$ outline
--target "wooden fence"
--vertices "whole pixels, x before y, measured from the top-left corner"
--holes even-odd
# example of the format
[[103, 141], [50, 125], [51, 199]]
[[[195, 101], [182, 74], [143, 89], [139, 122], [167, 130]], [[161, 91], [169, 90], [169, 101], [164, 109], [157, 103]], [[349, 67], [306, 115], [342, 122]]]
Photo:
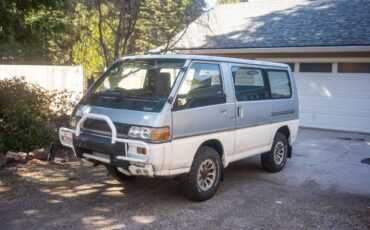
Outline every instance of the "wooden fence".
[[7, 79], [15, 77], [18, 78], [23, 78], [26, 82], [35, 83], [48, 90], [55, 90], [59, 91], [66, 90], [78, 94], [83, 92], [84, 88], [83, 70], [82, 66], [69, 66], [35, 65], [0, 65], [0, 79]]

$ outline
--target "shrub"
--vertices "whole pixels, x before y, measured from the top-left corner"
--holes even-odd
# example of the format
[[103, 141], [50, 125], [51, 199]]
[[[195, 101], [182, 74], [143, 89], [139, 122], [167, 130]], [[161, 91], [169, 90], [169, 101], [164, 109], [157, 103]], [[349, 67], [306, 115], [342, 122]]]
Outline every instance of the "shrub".
[[47, 146], [51, 141], [58, 142], [58, 127], [68, 124], [68, 114], [72, 109], [76, 101], [69, 92], [50, 92], [34, 84], [27, 83], [22, 79], [15, 79], [0, 80], [0, 152], [5, 152], [9, 150], [18, 151], [30, 151], [38, 147]]

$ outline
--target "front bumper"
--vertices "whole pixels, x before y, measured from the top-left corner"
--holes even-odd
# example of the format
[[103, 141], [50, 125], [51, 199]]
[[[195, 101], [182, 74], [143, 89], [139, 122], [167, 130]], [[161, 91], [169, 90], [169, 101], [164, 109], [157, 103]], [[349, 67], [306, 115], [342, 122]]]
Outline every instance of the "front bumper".
[[[106, 164], [110, 164], [114, 166], [127, 168], [133, 175], [137, 175], [154, 176], [154, 170], [152, 165], [148, 163], [148, 157], [150, 153], [150, 148], [146, 142], [128, 139], [118, 138], [117, 135], [116, 128], [111, 120], [108, 116], [97, 114], [85, 114], [79, 121], [76, 126], [76, 129], [71, 129], [63, 127], [59, 129], [59, 135], [62, 145], [73, 149], [74, 153], [78, 157], [100, 162]], [[112, 136], [110, 137], [99, 135], [81, 132], [82, 124], [88, 119], [105, 120], [111, 129]], [[138, 153], [138, 148], [145, 149], [145, 154]]]

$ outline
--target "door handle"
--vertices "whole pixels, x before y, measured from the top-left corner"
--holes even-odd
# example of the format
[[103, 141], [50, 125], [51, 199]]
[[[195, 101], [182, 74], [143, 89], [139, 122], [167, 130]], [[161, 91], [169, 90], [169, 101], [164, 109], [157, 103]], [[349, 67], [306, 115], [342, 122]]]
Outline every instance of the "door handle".
[[227, 110], [226, 108], [220, 108], [220, 113], [224, 113], [228, 111]]
[[238, 106], [237, 109], [237, 116], [241, 118], [245, 117], [244, 116], [244, 108], [242, 106]]

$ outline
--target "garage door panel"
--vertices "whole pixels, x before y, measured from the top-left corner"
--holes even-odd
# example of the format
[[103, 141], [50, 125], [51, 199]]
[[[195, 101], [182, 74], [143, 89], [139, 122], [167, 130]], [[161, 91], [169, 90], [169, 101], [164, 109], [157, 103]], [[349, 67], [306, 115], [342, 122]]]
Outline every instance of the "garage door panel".
[[365, 132], [370, 132], [370, 74], [351, 74], [329, 73], [324, 74], [314, 73], [306, 73], [302, 74], [296, 74], [296, 79], [300, 103], [300, 121], [302, 126], [320, 128], [324, 128], [341, 130]]
[[[298, 79], [299, 83], [297, 85], [298, 89], [302, 91], [302, 93], [310, 95], [318, 95], [327, 96], [329, 95], [334, 96], [348, 96], [348, 94], [362, 94], [368, 96], [370, 95], [369, 87], [370, 85], [370, 81], [356, 81], [340, 82], [333, 80], [327, 81], [319, 80], [313, 81], [315, 80], [304, 80]], [[354, 90], [351, 86], [355, 84], [357, 86]]]
[[353, 99], [353, 98], [360, 99], [364, 99], [368, 100], [369, 97], [370, 99], [370, 93], [368, 92], [358, 92], [343, 90], [339, 92], [334, 92], [331, 90], [324, 89], [319, 91], [313, 92], [308, 91], [304, 90], [301, 90], [299, 94], [302, 97], [306, 97], [325, 98], [331, 98], [336, 97], [334, 98]]
[[370, 117], [370, 110], [350, 110], [346, 109], [330, 108], [324, 108], [310, 107], [306, 106], [304, 107], [300, 107], [300, 113], [306, 113], [325, 114], [333, 114], [342, 116], [357, 117]]
[[331, 129], [350, 131], [369, 132], [370, 128], [370, 117], [356, 117], [342, 116], [323, 114], [311, 113], [307, 113], [301, 112], [300, 117], [300, 125], [304, 127], [322, 128]]
[[338, 98], [330, 98], [306, 96], [301, 96], [300, 99], [300, 103], [302, 107], [303, 108], [307, 107], [316, 108], [321, 109], [319, 108], [339, 109], [350, 110], [354, 110], [369, 111], [370, 109], [370, 99]]
[[[354, 77], [356, 76], [348, 77], [344, 77], [346, 78], [333, 74], [330, 76], [310, 76], [312, 77], [304, 76], [297, 76], [296, 79], [302, 80], [297, 84], [313, 84], [310, 86], [321, 85], [332, 86], [341, 88], [345, 88], [349, 86], [347, 85], [350, 84], [354, 82], [354, 81], [360, 83], [365, 84], [370, 82], [368, 74], [361, 77]], [[366, 90], [366, 85], [362, 85], [363, 87], [358, 88], [361, 89]]]

